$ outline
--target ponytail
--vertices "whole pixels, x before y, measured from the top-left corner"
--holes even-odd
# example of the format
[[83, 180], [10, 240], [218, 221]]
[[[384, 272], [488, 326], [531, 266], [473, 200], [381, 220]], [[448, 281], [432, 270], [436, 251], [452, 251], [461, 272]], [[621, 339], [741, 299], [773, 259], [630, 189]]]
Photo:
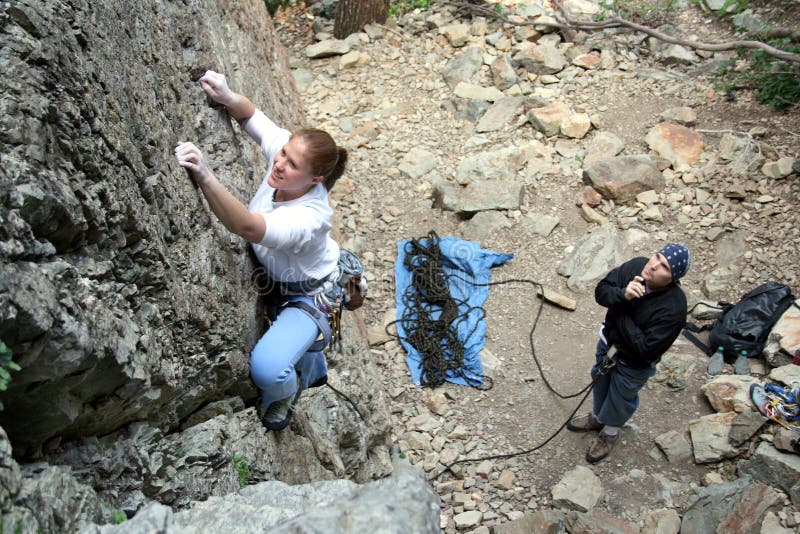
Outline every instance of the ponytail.
[[338, 158], [334, 167], [324, 178], [324, 185], [329, 192], [332, 189], [336, 182], [344, 172], [348, 157], [348, 152], [345, 148], [337, 146]]

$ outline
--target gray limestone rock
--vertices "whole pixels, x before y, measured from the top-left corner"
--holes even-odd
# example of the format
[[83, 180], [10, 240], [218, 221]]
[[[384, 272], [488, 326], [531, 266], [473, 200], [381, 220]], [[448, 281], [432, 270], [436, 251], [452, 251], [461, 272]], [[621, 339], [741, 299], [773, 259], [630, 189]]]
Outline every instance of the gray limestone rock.
[[498, 150], [492, 151], [480, 151], [476, 154], [466, 157], [460, 162], [456, 171], [456, 181], [460, 184], [467, 184], [473, 181], [487, 180], [510, 181], [515, 179], [518, 172], [527, 161], [527, 153], [516, 145]]
[[[208, 68], [226, 70], [231, 87], [247, 95], [278, 124], [293, 127], [304, 123], [289, 64], [262, 1], [240, 1], [223, 15], [248, 20], [246, 32], [241, 25], [223, 22], [219, 4], [202, 0], [192, 7], [204, 15], [187, 19], [184, 6], [170, 3], [127, 5], [109, 1], [65, 3], [44, 0], [17, 4], [8, 26], [20, 30], [3, 33], [4, 69], [16, 73], [0, 82], [3, 97], [28, 103], [0, 115], [4, 159], [2, 185], [12, 200], [0, 207], [2, 221], [13, 215], [18, 224], [5, 226], [4, 238], [19, 243], [16, 253], [0, 245], [0, 334], [22, 365], [4, 395], [0, 421], [20, 454], [52, 438], [109, 433], [135, 420], [152, 420], [167, 428], [232, 388], [252, 398], [256, 392], [248, 383], [247, 355], [261, 328], [256, 311], [257, 290], [249, 280], [253, 267], [243, 239], [233, 238], [208, 216], [203, 199], [171, 154], [177, 139], [195, 141], [231, 189], [248, 198], [254, 193], [265, 164], [257, 148], [220, 108], [209, 105], [195, 81]], [[107, 26], [111, 19], [118, 28], [136, 28], [136, 38]], [[64, 80], [80, 80], [65, 87]]]
[[513, 57], [514, 62], [520, 66], [528, 72], [539, 75], [546, 75], [558, 73], [564, 69], [567, 64], [566, 60], [559, 50], [554, 46], [546, 44], [540, 44], [526, 43]]
[[726, 267], [719, 267], [714, 269], [704, 276], [702, 283], [702, 291], [706, 297], [714, 299], [728, 298], [730, 284], [736, 279], [736, 275], [734, 271]]
[[758, 14], [754, 14], [753, 9], [747, 9], [737, 14], [732, 17], [733, 22], [737, 27], [745, 30], [749, 33], [754, 34], [765, 31], [769, 29], [769, 24], [764, 21]]
[[28, 509], [36, 520], [40, 532], [73, 532], [83, 524], [95, 522], [108, 522], [111, 518], [111, 512], [101, 506], [101, 501], [92, 488], [78, 482], [72, 475], [69, 468], [64, 466], [51, 466], [35, 464], [26, 469], [20, 492], [16, 500], [18, 506]]
[[497, 211], [483, 211], [478, 213], [473, 217], [469, 221], [464, 227], [463, 234], [465, 238], [471, 240], [482, 241], [495, 234], [501, 229], [510, 227], [512, 223], [504, 213]]
[[739, 454], [739, 450], [730, 443], [729, 437], [733, 420], [737, 414], [733, 412], [726, 412], [704, 416], [689, 422], [689, 429], [691, 437], [695, 463], [708, 463], [735, 457]]
[[558, 510], [553, 510], [547, 509], [526, 514], [522, 518], [497, 525], [493, 529], [494, 534], [525, 534], [534, 533], [561, 534], [566, 532], [566, 514]]
[[479, 211], [520, 209], [525, 189], [521, 183], [495, 180], [486, 180], [474, 181], [463, 187], [441, 180], [434, 182], [434, 205], [446, 211], [453, 211], [465, 218]]
[[729, 514], [745, 489], [752, 484], [752, 479], [746, 476], [740, 478], [733, 482], [726, 482], [700, 489], [694, 501], [684, 514], [681, 524], [681, 534], [716, 534], [716, 528]]
[[740, 446], [758, 432], [768, 420], [768, 419], [757, 412], [744, 412], [736, 415], [733, 420], [729, 434], [729, 440], [735, 446]]
[[579, 465], [565, 474], [559, 482], [552, 489], [553, 504], [562, 508], [584, 512], [591, 510], [598, 504], [603, 494], [603, 488], [602, 481], [587, 467]]
[[800, 505], [800, 496], [798, 482], [800, 478], [800, 455], [794, 454], [789, 454], [776, 450], [770, 443], [762, 442], [758, 447], [754, 455], [749, 460], [740, 460], [737, 465], [739, 473], [749, 475], [755, 480], [777, 487], [788, 493], [795, 505]]
[[567, 285], [574, 290], [587, 287], [607, 274], [610, 270], [621, 262], [618, 244], [618, 232], [611, 224], [601, 225], [584, 236], [576, 243], [572, 252], [558, 265], [558, 274], [569, 277]]
[[670, 463], [681, 462], [692, 458], [692, 451], [691, 446], [682, 433], [672, 430], [658, 436], [655, 441], [658, 446], [666, 456]]
[[21, 487], [22, 481], [19, 466], [12, 456], [12, 449], [4, 429], [0, 426], [0, 511], [4, 513], [10, 510], [17, 495]]
[[749, 175], [759, 170], [764, 163], [765, 159], [761, 154], [759, 149], [755, 141], [748, 137], [740, 136], [729, 134], [724, 134], [720, 141], [719, 148], [719, 156], [721, 160], [729, 162], [730, 169], [735, 173], [741, 175]]
[[528, 231], [544, 237], [547, 237], [555, 228], [559, 224], [560, 220], [558, 217], [550, 215], [537, 213], [527, 213], [523, 219], [524, 223]]
[[521, 108], [524, 98], [522, 97], [505, 97], [497, 100], [493, 105], [489, 107], [476, 126], [476, 132], [480, 133], [500, 130], [510, 124]]
[[459, 82], [470, 82], [473, 75], [477, 73], [483, 61], [481, 48], [473, 46], [465, 49], [454, 57], [445, 65], [444, 74], [444, 78], [448, 86], [453, 89], [457, 86]]
[[492, 79], [495, 86], [503, 92], [519, 82], [520, 79], [509, 59], [508, 55], [502, 55], [497, 57], [491, 65]]
[[423, 176], [434, 168], [438, 161], [435, 155], [421, 148], [414, 147], [404, 155], [398, 166], [399, 171], [413, 180]]
[[597, 532], [605, 534], [637, 534], [640, 532], [637, 526], [616, 517], [601, 509], [594, 509], [586, 513], [582, 513], [574, 511], [568, 513], [566, 523], [567, 531], [573, 533], [582, 533]]
[[151, 532], [155, 530], [185, 534], [207, 532], [221, 533], [260, 532], [268, 531], [278, 533], [305, 532], [346, 533], [350, 532], [425, 533], [439, 532], [439, 499], [419, 469], [396, 463], [394, 473], [391, 477], [360, 486], [348, 480], [335, 480], [292, 486], [276, 481], [269, 481], [246, 487], [235, 494], [194, 503], [191, 509], [176, 513], [161, 504], [150, 505], [121, 526], [88, 526], [81, 530], [82, 534], [111, 534], [127, 532]]
[[637, 194], [651, 189], [660, 192], [665, 189], [665, 180], [658, 168], [655, 158], [645, 155], [633, 155], [602, 158], [591, 161], [584, 166], [583, 173], [584, 182], [593, 187], [605, 197], [622, 202], [634, 199]]
[[331, 39], [327, 39], [306, 47], [306, 56], [311, 59], [319, 59], [339, 55], [347, 54], [350, 50], [350, 45], [345, 40]]

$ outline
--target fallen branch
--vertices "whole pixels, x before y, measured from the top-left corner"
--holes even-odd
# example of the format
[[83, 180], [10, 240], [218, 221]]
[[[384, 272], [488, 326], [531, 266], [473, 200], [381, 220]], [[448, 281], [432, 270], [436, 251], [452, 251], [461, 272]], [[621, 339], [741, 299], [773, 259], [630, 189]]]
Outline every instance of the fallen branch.
[[794, 42], [800, 42], [800, 30], [796, 30], [784, 27], [768, 27], [761, 30], [753, 32], [747, 32], [746, 35], [750, 37], [758, 37], [768, 39], [776, 39], [787, 38]]
[[760, 41], [746, 40], [737, 40], [718, 43], [709, 43], [680, 39], [646, 26], [618, 17], [614, 17], [601, 21], [590, 21], [573, 19], [566, 8], [557, 0], [553, 1], [565, 22], [539, 22], [535, 19], [522, 22], [509, 20], [509, 18], [483, 5], [478, 5], [462, 1], [449, 1], [445, 3], [460, 9], [467, 9], [475, 13], [491, 18], [498, 18], [507, 23], [518, 26], [540, 26], [574, 30], [600, 30], [614, 28], [626, 28], [643, 33], [664, 42], [678, 45], [693, 49], [711, 51], [726, 51], [741, 48], [759, 49], [772, 56], [787, 61], [800, 64], [800, 54], [793, 53], [778, 49]]

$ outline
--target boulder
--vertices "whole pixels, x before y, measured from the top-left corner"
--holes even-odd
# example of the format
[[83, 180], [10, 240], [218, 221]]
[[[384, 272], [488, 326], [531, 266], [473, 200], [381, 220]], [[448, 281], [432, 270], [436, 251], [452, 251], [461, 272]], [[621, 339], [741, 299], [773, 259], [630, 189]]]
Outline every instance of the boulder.
[[517, 114], [522, 106], [524, 98], [520, 97], [509, 96], [498, 99], [484, 114], [476, 126], [476, 132], [480, 133], [500, 130], [509, 125]]
[[545, 106], [534, 108], [528, 111], [526, 115], [528, 120], [535, 129], [543, 133], [547, 138], [558, 134], [561, 130], [561, 123], [572, 113], [566, 104], [559, 102], [555, 102]]
[[602, 497], [603, 489], [601, 480], [587, 467], [579, 465], [565, 474], [552, 490], [553, 505], [570, 510], [575, 510], [583, 512], [589, 511], [597, 505]]
[[674, 169], [678, 171], [690, 170], [691, 166], [698, 162], [704, 149], [704, 144], [699, 134], [684, 126], [666, 122], [662, 122], [651, 129], [646, 136], [646, 140], [650, 148], [670, 161]]
[[758, 379], [750, 376], [736, 375], [721, 375], [706, 383], [701, 386], [701, 390], [706, 396], [714, 409], [718, 412], [729, 412], [733, 411], [740, 412], [751, 411], [755, 410], [750, 395], [749, 391], [751, 384], [758, 383]]
[[472, 46], [466, 48], [446, 63], [443, 75], [446, 82], [450, 89], [454, 89], [460, 82], [470, 82], [473, 75], [477, 73], [483, 62], [482, 53], [480, 47]]
[[749, 459], [739, 461], [737, 465], [738, 473], [752, 476], [756, 480], [780, 488], [788, 494], [795, 505], [800, 505], [800, 464], [800, 455], [782, 452], [777, 450], [770, 444], [766, 442], [761, 442], [754, 455]]
[[800, 350], [800, 299], [795, 301], [795, 305], [787, 309], [773, 327], [770, 333], [770, 338], [778, 338], [779, 342], [779, 347], [787, 354], [792, 355], [798, 350]]
[[306, 47], [306, 56], [310, 59], [319, 59], [339, 55], [344, 55], [350, 52], [350, 46], [345, 40], [331, 39], [327, 39]]
[[487, 180], [473, 181], [463, 187], [438, 179], [434, 184], [434, 205], [446, 211], [453, 211], [462, 217], [466, 218], [479, 211], [500, 210], [515, 210], [521, 207], [524, 195], [524, 188], [521, 183], [495, 180]]
[[438, 533], [440, 501], [420, 469], [397, 463], [391, 477], [361, 485], [345, 480], [320, 481], [313, 484], [290, 485], [277, 481], [269, 481], [245, 487], [234, 494], [193, 503], [190, 509], [178, 512], [159, 504], [152, 504], [121, 525], [88, 526], [80, 534], [120, 534], [130, 532], [213, 532], [223, 534], [246, 532], [261, 532], [288, 533], [317, 531], [324, 525], [326, 532], [373, 532], [402, 533], [407, 532]]
[[621, 258], [618, 248], [618, 233], [612, 224], [601, 225], [585, 235], [574, 245], [573, 249], [559, 265], [557, 270], [558, 274], [569, 278], [567, 285], [574, 290], [587, 287], [606, 275], [610, 270], [621, 262]]
[[583, 171], [584, 182], [590, 185], [605, 197], [618, 202], [626, 202], [635, 198], [637, 194], [648, 190], [663, 191], [665, 187], [665, 181], [653, 157], [645, 155], [632, 155], [596, 159], [585, 164]]
[[736, 412], [727, 412], [704, 416], [689, 422], [689, 429], [691, 436], [695, 463], [706, 463], [715, 462], [727, 458], [733, 458], [739, 454], [739, 450], [730, 443], [729, 436]]

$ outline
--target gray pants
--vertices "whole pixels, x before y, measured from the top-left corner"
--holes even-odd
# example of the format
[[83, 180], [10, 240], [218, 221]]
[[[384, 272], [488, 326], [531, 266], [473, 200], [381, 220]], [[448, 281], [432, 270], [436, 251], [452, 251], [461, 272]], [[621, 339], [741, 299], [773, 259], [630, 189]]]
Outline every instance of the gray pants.
[[639, 391], [656, 372], [655, 363], [649, 367], [641, 369], [633, 368], [619, 362], [603, 375], [599, 375], [603, 363], [610, 347], [602, 339], [598, 341], [596, 352], [596, 362], [591, 371], [592, 378], [597, 380], [593, 388], [593, 412], [596, 418], [603, 424], [621, 428], [633, 414], [639, 405]]

